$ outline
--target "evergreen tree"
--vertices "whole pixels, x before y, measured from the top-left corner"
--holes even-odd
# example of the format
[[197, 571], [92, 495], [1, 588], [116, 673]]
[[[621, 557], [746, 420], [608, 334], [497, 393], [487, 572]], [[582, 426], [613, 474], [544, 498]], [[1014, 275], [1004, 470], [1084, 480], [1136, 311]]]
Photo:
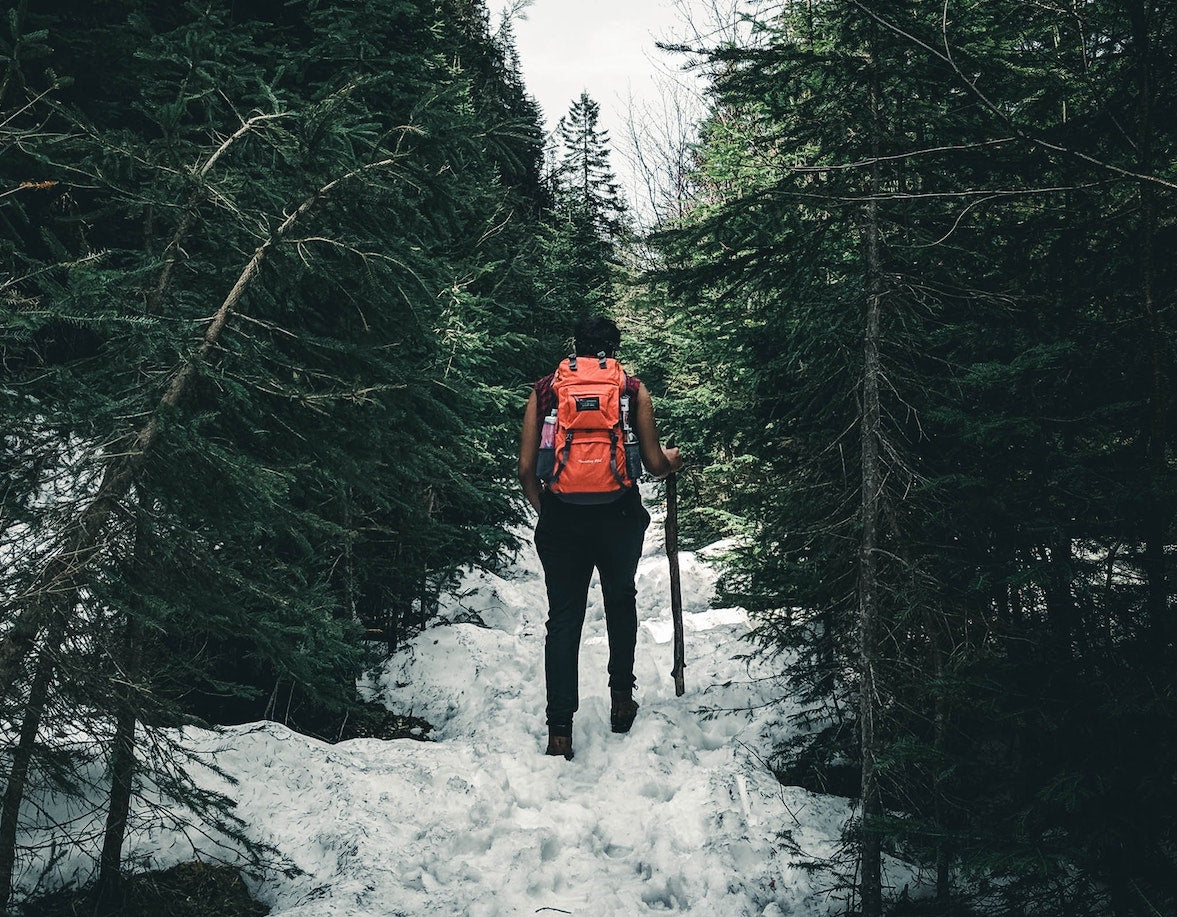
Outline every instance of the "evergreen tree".
[[572, 220], [585, 220], [601, 243], [617, 242], [622, 237], [625, 227], [624, 218], [625, 208], [617, 182], [609, 164], [609, 134], [599, 127], [600, 107], [585, 91], [581, 93], [558, 123], [557, 132], [561, 145], [562, 153], [556, 177], [558, 199]]
[[[1137, 913], [1168, 904], [1167, 832], [1129, 798], [1158, 799], [1152, 777], [1128, 775], [1127, 758], [1171, 762], [1171, 747], [1156, 734], [1120, 754], [1094, 753], [1098, 728], [1119, 736], [1141, 706], [1164, 720], [1167, 704], [1140, 703], [1140, 685], [1168, 675], [1141, 663], [1142, 639], [1171, 592], [1157, 545], [1171, 538], [1169, 458], [1168, 360], [1152, 348], [1164, 315], [1148, 304], [1174, 283], [1146, 252], [1172, 225], [1153, 220], [1149, 196], [1168, 194], [1165, 167], [1141, 168], [1139, 127], [1161, 144], [1154, 113], [1174, 70], [1155, 42], [1173, 34], [1172, 16], [1149, 4], [1117, 22], [1114, 4], [1090, 4], [1081, 18], [999, 4], [953, 12], [951, 23], [916, 4], [792, 3], [752, 28], [746, 43], [714, 51], [717, 97], [703, 137], [695, 211], [661, 240], [674, 268], [662, 278], [684, 318], [668, 385], [697, 386], [699, 353], [721, 368], [681, 412], [687, 417], [728, 417], [730, 446], [697, 432], [736, 482], [710, 485], [712, 513], [746, 535], [725, 582], [729, 596], [755, 612], [765, 647], [781, 654], [809, 706], [778, 764], [789, 780], [863, 796], [839, 762], [867, 759], [863, 724], [848, 700], [870, 663], [856, 660], [865, 560], [854, 564], [869, 486], [856, 461], [870, 432], [859, 306], [880, 295], [879, 563], [876, 741], [884, 819], [868, 824], [886, 848], [934, 867], [942, 907], [963, 892], [1044, 914]], [[1108, 808], [1088, 804], [1110, 780], [1142, 829], [1128, 841]], [[1132, 868], [1106, 844], [1084, 839], [1111, 835], [1134, 851]], [[1114, 701], [1059, 705], [1093, 687]], [[870, 88], [878, 85], [879, 125], [872, 129]], [[871, 268], [869, 237], [877, 226], [879, 268]], [[1172, 642], [1161, 637], [1149, 650], [1167, 657]]]
[[494, 564], [513, 543], [505, 528], [521, 514], [508, 461], [525, 374], [546, 348], [528, 333], [533, 312], [537, 224], [543, 206], [537, 114], [488, 33], [480, 3], [455, 4], [452, 17], [417, 2], [168, 6], [128, 0], [114, 5], [64, 4], [30, 17], [50, 42], [50, 67], [64, 75], [105, 74], [63, 90], [51, 117], [60, 137], [43, 128], [0, 166], [6, 181], [51, 181], [38, 209], [4, 209], [15, 231], [4, 253], [13, 273], [3, 331], [5, 406], [13, 423], [9, 505], [26, 507], [26, 523], [5, 531], [0, 713], [21, 731], [21, 753], [3, 763], [7, 780], [0, 857], [5, 897], [16, 859], [23, 795], [72, 788], [53, 779], [56, 750], [37, 729], [42, 721], [84, 721], [110, 758], [111, 785], [110, 806], [101, 861], [104, 883], [115, 887], [133, 795], [149, 780], [233, 834], [223, 803], [170, 776], [173, 763], [133, 758], [139, 729], [167, 748], [175, 725], [200, 717], [223, 722], [270, 716], [334, 738], [364, 661], [358, 630], [423, 627], [439, 589], [466, 564]]
[[565, 316], [565, 325], [570, 316], [599, 312], [612, 313], [618, 300], [616, 281], [621, 271], [620, 251], [625, 229], [625, 208], [609, 163], [609, 133], [598, 128], [599, 106], [585, 91], [572, 105], [567, 115], [559, 121], [556, 134], [560, 141], [560, 158], [550, 177], [554, 202], [547, 249], [549, 286], [545, 295]]

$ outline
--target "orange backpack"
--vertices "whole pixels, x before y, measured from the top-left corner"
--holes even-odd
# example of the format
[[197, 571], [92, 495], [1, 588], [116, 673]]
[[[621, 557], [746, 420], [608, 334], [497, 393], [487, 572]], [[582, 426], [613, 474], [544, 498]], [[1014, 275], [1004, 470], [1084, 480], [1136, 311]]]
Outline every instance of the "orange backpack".
[[637, 439], [630, 425], [630, 407], [625, 374], [618, 362], [602, 353], [595, 358], [571, 356], [559, 364], [552, 383], [557, 406], [543, 419], [537, 472], [550, 490], [566, 502], [588, 504], [610, 502], [634, 486], [641, 473], [640, 455]]

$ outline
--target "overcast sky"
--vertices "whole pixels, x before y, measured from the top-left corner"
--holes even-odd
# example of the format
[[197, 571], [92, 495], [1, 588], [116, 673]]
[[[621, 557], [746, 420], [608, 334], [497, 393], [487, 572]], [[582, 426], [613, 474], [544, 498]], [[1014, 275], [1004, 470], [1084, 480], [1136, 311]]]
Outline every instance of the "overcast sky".
[[604, 107], [616, 108], [628, 91], [643, 92], [657, 66], [665, 71], [674, 61], [654, 47], [656, 40], [677, 34], [678, 13], [670, 0], [536, 0], [515, 24], [517, 42], [527, 85], [542, 106], [551, 126], [565, 113], [572, 100], [585, 88]]
[[601, 105], [601, 125], [609, 131], [615, 151], [611, 161], [632, 204], [635, 186], [625, 162], [626, 120], [631, 96], [640, 110], [660, 104], [656, 77], [676, 72], [682, 66], [681, 56], [669, 55], [656, 49], [655, 41], [681, 39], [688, 31], [675, 0], [536, 0], [514, 25], [524, 79], [529, 90], [542, 107], [550, 131], [584, 89]]

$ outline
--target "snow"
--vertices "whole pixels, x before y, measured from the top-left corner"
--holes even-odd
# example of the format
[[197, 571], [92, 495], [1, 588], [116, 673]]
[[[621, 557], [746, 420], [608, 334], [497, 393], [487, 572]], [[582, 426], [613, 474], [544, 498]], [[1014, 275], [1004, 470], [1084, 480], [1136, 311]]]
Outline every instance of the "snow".
[[[293, 869], [273, 872], [253, 883], [256, 895], [282, 917], [535, 914], [620, 915], [666, 912], [706, 915], [825, 915], [839, 904], [822, 892], [823, 879], [797, 866], [776, 835], [787, 831], [806, 856], [825, 857], [836, 851], [850, 809], [846, 801], [780, 785], [762, 763], [790, 714], [786, 688], [764, 662], [748, 661], [747, 616], [739, 609], [710, 607], [716, 573], [704, 558], [685, 552], [680, 559], [686, 616], [686, 695], [674, 696], [667, 564], [657, 526], [651, 526], [638, 576], [640, 626], [636, 670], [641, 708], [630, 734], [611, 734], [606, 673], [607, 645], [599, 591], [594, 581], [581, 649], [581, 706], [574, 725], [574, 760], [545, 756], [543, 653], [545, 599], [538, 561], [530, 544], [503, 577], [473, 571], [443, 604], [441, 618], [360, 687], [398, 712], [415, 714], [436, 725], [429, 741], [361, 739], [330, 745], [270, 723], [186, 733], [186, 743], [239, 782], [235, 786], [207, 779], [234, 797], [250, 838], [272, 846]], [[164, 867], [192, 857], [192, 845], [223, 855], [210, 841], [161, 828], [128, 837], [128, 854]]]

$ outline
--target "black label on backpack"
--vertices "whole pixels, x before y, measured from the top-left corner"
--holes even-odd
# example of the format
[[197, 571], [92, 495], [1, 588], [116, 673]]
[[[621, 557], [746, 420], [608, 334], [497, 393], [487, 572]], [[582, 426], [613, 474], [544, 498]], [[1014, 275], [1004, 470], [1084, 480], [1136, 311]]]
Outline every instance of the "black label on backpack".
[[576, 397], [576, 409], [578, 412], [587, 410], [596, 411], [600, 411], [600, 400], [599, 396], [586, 397]]

